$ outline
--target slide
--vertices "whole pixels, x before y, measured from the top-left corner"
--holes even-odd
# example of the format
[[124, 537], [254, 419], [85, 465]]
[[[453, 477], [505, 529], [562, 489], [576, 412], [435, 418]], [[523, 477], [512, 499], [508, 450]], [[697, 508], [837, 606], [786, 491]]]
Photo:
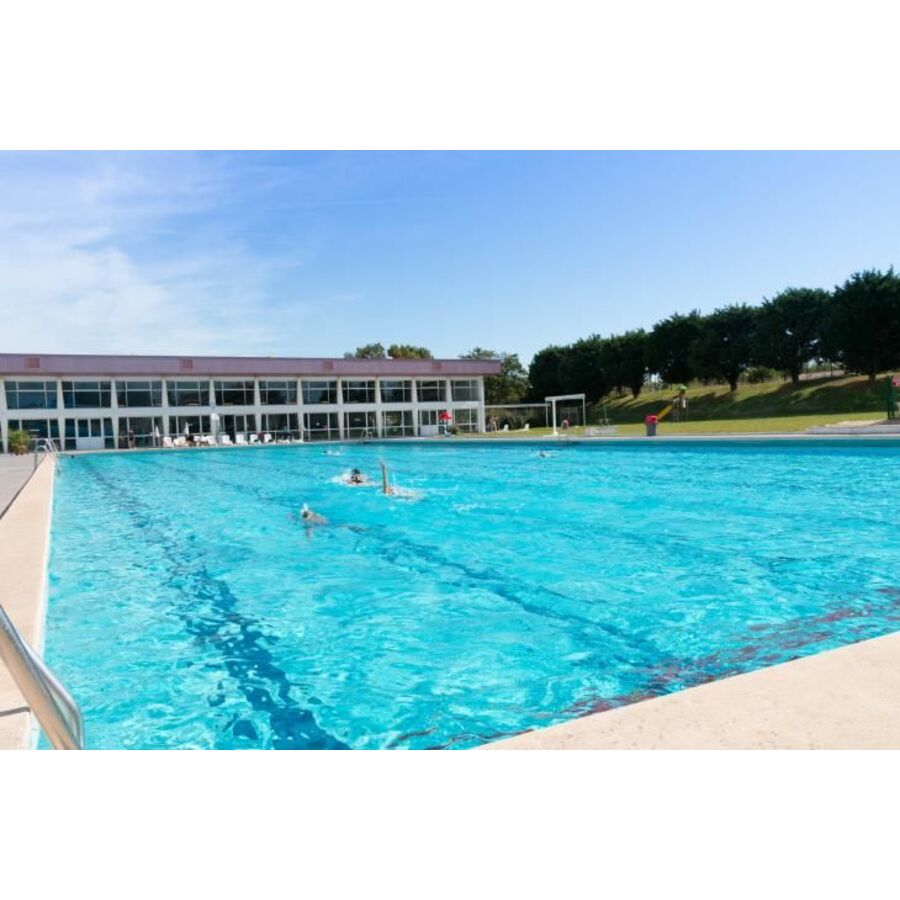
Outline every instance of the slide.
[[659, 421], [663, 419], [673, 408], [673, 403], [669, 403], [661, 412], [657, 414], [657, 420]]

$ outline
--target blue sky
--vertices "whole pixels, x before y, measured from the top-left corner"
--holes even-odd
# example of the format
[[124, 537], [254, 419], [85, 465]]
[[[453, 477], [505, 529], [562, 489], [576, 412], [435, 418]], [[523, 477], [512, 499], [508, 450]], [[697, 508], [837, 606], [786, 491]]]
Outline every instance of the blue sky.
[[729, 302], [756, 302], [787, 286], [832, 287], [854, 270], [900, 263], [900, 153], [300, 153], [0, 153], [0, 310], [3, 314], [2, 352], [117, 352], [335, 355], [372, 341], [424, 344], [439, 356], [455, 356], [476, 345], [519, 353], [524, 361], [545, 344], [651, 324], [674, 311], [709, 310]]

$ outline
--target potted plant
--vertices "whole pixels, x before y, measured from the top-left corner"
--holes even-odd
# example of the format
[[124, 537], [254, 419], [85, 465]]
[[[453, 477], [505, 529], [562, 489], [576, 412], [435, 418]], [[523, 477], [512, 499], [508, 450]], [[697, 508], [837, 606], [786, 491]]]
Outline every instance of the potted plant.
[[23, 455], [30, 451], [32, 442], [30, 434], [26, 431], [21, 429], [14, 429], [9, 432], [8, 441], [9, 451], [15, 455]]

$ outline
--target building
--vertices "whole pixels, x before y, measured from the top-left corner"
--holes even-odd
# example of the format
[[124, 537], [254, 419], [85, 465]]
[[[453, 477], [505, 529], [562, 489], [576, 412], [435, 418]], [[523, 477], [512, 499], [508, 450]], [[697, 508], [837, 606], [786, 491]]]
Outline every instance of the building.
[[0, 354], [0, 435], [5, 453], [10, 429], [25, 429], [35, 436], [50, 437], [66, 450], [154, 445], [157, 436], [192, 434], [268, 434], [302, 440], [424, 436], [437, 434], [441, 423], [450, 422], [460, 433], [485, 430], [483, 377], [500, 373], [499, 360], [338, 359]]

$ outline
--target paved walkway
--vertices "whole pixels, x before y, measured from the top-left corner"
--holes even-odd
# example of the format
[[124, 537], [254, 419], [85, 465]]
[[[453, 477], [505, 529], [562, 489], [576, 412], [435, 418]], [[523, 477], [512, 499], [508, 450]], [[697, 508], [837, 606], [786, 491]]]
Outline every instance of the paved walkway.
[[[46, 568], [55, 462], [52, 458], [44, 460], [11, 507], [0, 519], [0, 590], [0, 602], [26, 642], [40, 653], [43, 642], [44, 607], [46, 590]], [[0, 662], [0, 749], [22, 749], [30, 745], [32, 720], [24, 700], [4, 665]], [[11, 472], [17, 472], [20, 487], [32, 470], [20, 467], [3, 468], [10, 483], [15, 483]], [[28, 466], [33, 467], [33, 459], [28, 456]], [[0, 462], [6, 462], [6, 457], [0, 457]]]
[[0, 454], [0, 516], [32, 473], [34, 469], [34, 461], [32, 453], [21, 456], [16, 456], [8, 454]]

